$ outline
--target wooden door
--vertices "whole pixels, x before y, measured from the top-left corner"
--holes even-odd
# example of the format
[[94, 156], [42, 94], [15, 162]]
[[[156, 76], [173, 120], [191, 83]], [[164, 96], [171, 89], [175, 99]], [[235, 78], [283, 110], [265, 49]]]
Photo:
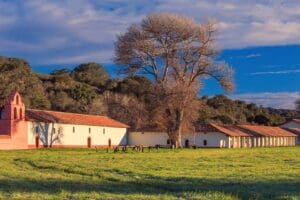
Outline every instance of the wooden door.
[[40, 139], [39, 136], [36, 136], [35, 139], [35, 147], [38, 148], [39, 148], [39, 143]]
[[91, 144], [92, 140], [91, 142], [91, 137], [88, 137], [87, 141], [88, 145], [88, 148], [91, 148]]

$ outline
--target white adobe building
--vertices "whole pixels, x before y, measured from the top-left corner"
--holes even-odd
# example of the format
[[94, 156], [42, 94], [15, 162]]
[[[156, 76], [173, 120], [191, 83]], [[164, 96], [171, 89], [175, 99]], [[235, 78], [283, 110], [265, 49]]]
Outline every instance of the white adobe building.
[[127, 145], [127, 129], [129, 126], [105, 116], [89, 115], [43, 110], [26, 109], [19, 93], [15, 91], [8, 99], [8, 100], [1, 112], [0, 127], [0, 149], [22, 149], [46, 147], [74, 147], [78, 148], [87, 147], [102, 147], [123, 145]]
[[[294, 146], [296, 141], [296, 135], [290, 132], [278, 127], [263, 126], [247, 125], [241, 125], [233, 126], [210, 124], [206, 124], [204, 125], [199, 125], [196, 129], [194, 133], [184, 133], [182, 136], [181, 146], [186, 147], [192, 146], [199, 147], [233, 148], [256, 147], [290, 146]], [[155, 130], [147, 129], [133, 132], [129, 132], [128, 138], [130, 145], [136, 145], [153, 146], [158, 145], [163, 146], [170, 145], [170, 141], [168, 136], [166, 132]]]
[[291, 132], [292, 132], [298, 136], [297, 139], [297, 143], [299, 146], [300, 142], [300, 119], [293, 119], [288, 122], [282, 125], [281, 127]]

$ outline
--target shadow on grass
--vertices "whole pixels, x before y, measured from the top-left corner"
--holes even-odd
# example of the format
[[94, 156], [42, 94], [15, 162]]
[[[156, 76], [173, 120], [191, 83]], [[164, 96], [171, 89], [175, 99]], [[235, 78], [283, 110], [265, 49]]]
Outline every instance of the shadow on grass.
[[94, 181], [84, 181], [62, 180], [50, 179], [46, 180], [18, 179], [7, 179], [1, 180], [0, 187], [0, 192], [9, 193], [20, 192], [24, 192], [28, 193], [33, 192], [45, 193], [54, 195], [59, 194], [62, 190], [70, 193], [89, 192], [94, 192], [98, 193], [102, 192], [120, 195], [141, 194], [149, 195], [166, 194], [176, 197], [183, 197], [185, 193], [201, 194], [211, 192], [220, 192], [229, 195], [236, 196], [243, 199], [277, 199], [289, 196], [300, 196], [300, 181], [285, 181], [278, 180], [275, 182], [246, 182], [231, 181], [220, 179], [216, 180], [181, 177], [178, 178], [158, 177], [147, 176], [138, 180], [130, 181], [121, 181], [116, 179], [112, 180]]

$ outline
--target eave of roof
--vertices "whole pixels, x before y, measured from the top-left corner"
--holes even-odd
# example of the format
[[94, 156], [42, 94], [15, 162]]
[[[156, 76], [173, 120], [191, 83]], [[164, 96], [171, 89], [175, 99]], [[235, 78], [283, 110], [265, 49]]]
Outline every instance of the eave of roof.
[[218, 130], [223, 133], [229, 136], [236, 137], [249, 137], [254, 136], [250, 134], [245, 132], [245, 131], [240, 130], [237, 126], [222, 125], [210, 124], [213, 126]]
[[105, 116], [93, 115], [82, 114], [74, 113], [62, 112], [45, 110], [27, 109], [26, 111], [26, 115], [25, 117], [27, 121], [39, 121], [46, 122], [50, 123], [50, 122], [54, 123], [71, 124], [85, 125], [96, 126], [117, 127], [118, 128], [129, 128], [129, 126], [125, 124]]
[[238, 127], [242, 128], [243, 129], [254, 133], [257, 134], [264, 136], [276, 136], [289, 137], [296, 136], [296, 135], [286, 130], [279, 127], [267, 126], [249, 125], [239, 125]]

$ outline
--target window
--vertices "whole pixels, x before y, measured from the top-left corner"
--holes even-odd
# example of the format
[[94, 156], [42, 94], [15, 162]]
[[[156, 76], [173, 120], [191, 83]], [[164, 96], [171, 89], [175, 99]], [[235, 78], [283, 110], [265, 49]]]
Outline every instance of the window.
[[17, 110], [18, 109], [14, 108], [14, 119], [17, 119]]
[[206, 146], [207, 146], [207, 140], [203, 140], [203, 145]]
[[22, 110], [22, 109], [21, 107], [19, 113], [20, 111], [20, 119], [23, 119]]
[[75, 127], [73, 127], [73, 133], [75, 133]]
[[89, 133], [91, 133], [91, 128], [89, 128]]
[[105, 128], [103, 128], [103, 134], [105, 134]]
[[189, 147], [189, 140], [187, 138], [185, 141], [185, 147]]
[[171, 144], [171, 140], [169, 139], [167, 139], [167, 145]]
[[19, 105], [19, 96], [16, 96], [16, 104]]
[[40, 129], [37, 125], [35, 128], [35, 133], [38, 133], [36, 134], [40, 133]]

